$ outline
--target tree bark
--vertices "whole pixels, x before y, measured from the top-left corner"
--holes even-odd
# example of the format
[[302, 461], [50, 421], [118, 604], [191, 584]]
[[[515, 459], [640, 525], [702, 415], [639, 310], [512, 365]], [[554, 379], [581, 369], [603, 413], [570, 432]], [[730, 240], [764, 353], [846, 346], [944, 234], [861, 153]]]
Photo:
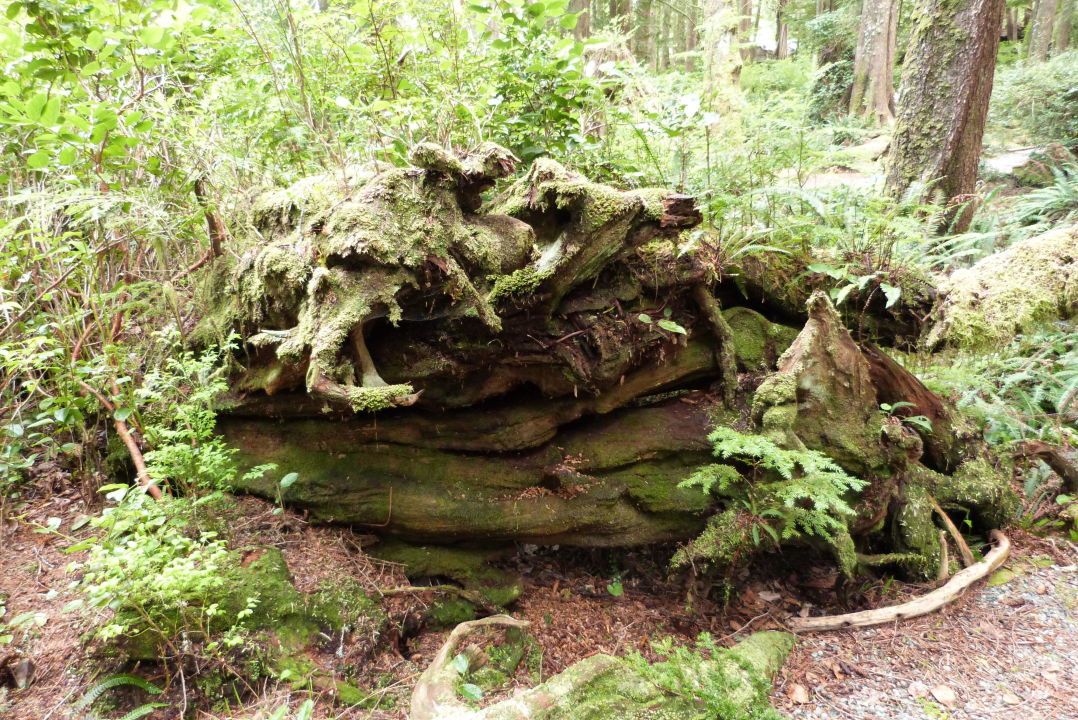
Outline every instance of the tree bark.
[[632, 49], [635, 56], [642, 65], [654, 69], [653, 22], [653, 0], [636, 0], [635, 7], [636, 7], [635, 18], [636, 25], [633, 37]]
[[631, 24], [631, 0], [609, 0], [608, 9], [610, 21], [613, 29], [620, 34], [628, 34]]
[[[918, 19], [906, 56], [899, 109], [887, 172], [886, 189], [891, 196], [901, 197], [916, 183], [932, 184], [925, 192], [941, 191], [947, 200], [957, 205], [970, 199], [975, 187], [982, 140], [994, 76], [999, 39], [999, 20], [1004, 0], [919, 0], [914, 13]], [[968, 226], [973, 210], [968, 206], [960, 214], [954, 209], [948, 219], [960, 233]]]
[[1076, 0], [1059, 0], [1060, 3], [1054, 27], [1051, 54], [1054, 56], [1066, 51], [1069, 46], [1074, 20]]
[[784, 21], [785, 8], [790, 0], [778, 0], [776, 8], [776, 44], [775, 57], [780, 60], [789, 57], [789, 31], [788, 24]]
[[1038, 0], [1034, 9], [1034, 13], [1029, 33], [1027, 58], [1037, 62], [1043, 62], [1048, 59], [1051, 48], [1059, 0]]
[[591, 13], [589, 0], [573, 0], [570, 4], [570, 12], [576, 13], [580, 13], [577, 23], [573, 30], [573, 35], [576, 40], [582, 41], [590, 37], [591, 27]]
[[879, 124], [891, 124], [894, 120], [894, 69], [899, 6], [900, 0], [866, 0], [862, 8], [855, 56], [853, 84], [849, 110], [851, 116], [864, 117]]

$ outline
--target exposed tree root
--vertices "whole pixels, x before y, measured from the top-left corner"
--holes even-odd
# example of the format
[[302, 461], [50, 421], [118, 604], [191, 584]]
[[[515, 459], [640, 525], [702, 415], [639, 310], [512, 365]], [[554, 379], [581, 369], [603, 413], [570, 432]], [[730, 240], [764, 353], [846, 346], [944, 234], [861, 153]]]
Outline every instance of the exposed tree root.
[[974, 557], [968, 545], [958, 529], [950, 518], [933, 497], [929, 496], [929, 499], [935, 511], [940, 517], [944, 525], [954, 540], [961, 556], [965, 567], [969, 567], [975, 564]]
[[927, 614], [935, 611], [954, 600], [971, 585], [995, 570], [1007, 559], [1011, 547], [1008, 538], [998, 530], [992, 530], [991, 537], [998, 545], [980, 561], [957, 573], [943, 586], [915, 600], [894, 606], [834, 616], [795, 618], [789, 622], [790, 629], [796, 632], [822, 631], [872, 626]]
[[451, 661], [466, 638], [474, 631], [482, 627], [497, 626], [524, 628], [531, 626], [529, 622], [516, 619], [506, 615], [495, 615], [457, 625], [416, 684], [411, 697], [410, 720], [459, 720], [484, 718], [486, 711], [473, 711], [457, 699], [454, 685], [459, 674]]

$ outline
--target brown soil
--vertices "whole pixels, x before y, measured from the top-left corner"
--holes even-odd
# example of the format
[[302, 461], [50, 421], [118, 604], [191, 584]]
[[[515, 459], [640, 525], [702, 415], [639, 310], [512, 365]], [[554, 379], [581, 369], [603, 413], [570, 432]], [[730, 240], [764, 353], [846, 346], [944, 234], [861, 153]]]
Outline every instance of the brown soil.
[[[777, 682], [773, 698], [779, 710], [796, 718], [927, 718], [915, 711], [937, 702], [930, 690], [943, 683], [958, 691], [961, 705], [940, 710], [954, 718], [1069, 718], [1068, 692], [1078, 680], [1075, 650], [1022, 674], [1011, 672], [1007, 693], [992, 683], [986, 667], [1006, 668], [1021, 660], [1017, 648], [1078, 648], [1074, 609], [1078, 591], [1078, 573], [1051, 575], [1041, 559], [1049, 556], [1056, 566], [1074, 564], [1073, 550], [1019, 534], [1010, 567], [1037, 569], [1022, 576], [1065, 604], [1060, 612], [1033, 619], [1021, 593], [982, 586], [937, 615], [883, 628], [808, 637], [795, 650]], [[891, 604], [925, 589], [883, 581], [843, 586], [824, 558], [791, 554], [743, 571], [734, 581], [731, 604], [724, 609], [705, 599], [708, 589], [683, 574], [670, 575], [665, 564], [671, 548], [624, 551], [549, 550], [525, 546], [506, 564], [525, 578], [525, 595], [510, 612], [531, 621], [540, 656], [538, 674], [522, 665], [517, 680], [523, 686], [547, 678], [581, 658], [601, 652], [622, 655], [638, 650], [651, 657], [650, 639], [668, 634], [685, 643], [706, 630], [730, 645], [750, 631], [783, 628], [783, 620], [812, 606], [840, 611]], [[80, 556], [63, 552], [74, 541], [91, 535], [91, 527], [71, 528], [88, 511], [65, 478], [45, 474], [29, 489], [23, 507], [11, 509], [0, 533], [0, 598], [6, 599], [6, 622], [26, 612], [41, 613], [42, 624], [18, 630], [11, 645], [0, 645], [0, 716], [12, 720], [67, 720], [81, 716], [71, 707], [96, 680], [125, 669], [165, 687], [164, 707], [148, 717], [164, 720], [199, 705], [190, 675], [166, 674], [164, 666], [120, 667], [115, 660], [93, 656], [81, 639], [91, 625], [84, 615], [62, 611], [75, 597], [66, 566]], [[371, 692], [373, 709], [343, 710], [318, 693], [315, 718], [403, 719], [411, 686], [445, 638], [446, 631], [423, 628], [424, 610], [436, 597], [425, 591], [384, 597], [392, 628], [385, 636], [331, 639], [311, 655], [325, 670], [350, 671]], [[239, 548], [281, 547], [299, 589], [308, 591], [337, 577], [357, 579], [372, 592], [410, 584], [399, 566], [372, 560], [361, 550], [375, 538], [355, 530], [311, 526], [296, 512], [275, 513], [272, 504], [242, 497], [230, 527]], [[229, 709], [196, 712], [198, 718], [261, 718], [286, 702], [295, 708], [310, 695], [283, 685], [254, 687]], [[29, 688], [14, 689], [12, 668], [26, 658], [34, 665]], [[147, 698], [119, 693], [122, 708], [134, 707]], [[993, 697], [1002, 704], [997, 714], [977, 714]], [[57, 532], [42, 532], [52, 516], [63, 520]], [[982, 693], [974, 681], [990, 683]]]

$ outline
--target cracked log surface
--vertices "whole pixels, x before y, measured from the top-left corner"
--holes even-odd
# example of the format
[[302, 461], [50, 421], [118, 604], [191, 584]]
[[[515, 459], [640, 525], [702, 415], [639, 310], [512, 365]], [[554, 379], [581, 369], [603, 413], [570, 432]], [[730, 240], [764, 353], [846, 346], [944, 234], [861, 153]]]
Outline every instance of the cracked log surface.
[[[952, 408], [876, 347], [857, 345], [823, 294], [808, 298], [803, 329], [759, 299], [740, 299], [720, 290], [729, 272], [716, 251], [679, 252], [679, 235], [701, 220], [691, 198], [655, 189], [624, 191], [594, 183], [550, 160], [538, 160], [514, 181], [515, 157], [493, 145], [461, 157], [425, 144], [412, 153], [412, 167], [314, 178], [259, 196], [252, 209], [248, 247], [237, 263], [218, 267], [207, 291], [209, 310], [194, 337], [204, 343], [236, 331], [243, 340], [229, 407], [220, 427], [248, 464], [271, 462], [301, 477], [283, 496], [321, 520], [376, 526], [382, 532], [425, 543], [467, 541], [622, 546], [693, 538], [727, 500], [677, 484], [712, 458], [706, 435], [716, 424], [763, 434], [786, 448], [819, 450], [870, 484], [854, 502], [842, 567], [894, 561], [921, 575], [934, 575], [940, 549], [929, 497], [995, 527], [1008, 513], [1007, 475]], [[927, 433], [880, 411], [879, 403], [913, 402], [908, 414], [929, 417], [939, 432]], [[278, 489], [268, 476], [245, 488], [272, 498]]]

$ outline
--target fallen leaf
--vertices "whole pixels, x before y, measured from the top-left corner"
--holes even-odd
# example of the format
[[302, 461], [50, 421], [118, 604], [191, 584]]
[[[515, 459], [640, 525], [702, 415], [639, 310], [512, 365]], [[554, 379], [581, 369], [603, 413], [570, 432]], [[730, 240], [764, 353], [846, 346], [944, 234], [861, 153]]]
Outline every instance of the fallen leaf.
[[1002, 699], [1004, 703], [1011, 705], [1016, 705], [1021, 703], [1022, 699], [1018, 696], [1011, 692], [1007, 691], [1002, 694]]
[[805, 704], [810, 702], [810, 696], [808, 690], [802, 685], [795, 683], [787, 687], [787, 695], [792, 702], [799, 704]]
[[958, 699], [956, 694], [952, 689], [945, 685], [940, 684], [935, 686], [930, 689], [930, 693], [936, 701], [948, 708], [953, 708], [957, 705]]
[[1012, 596], [1003, 596], [999, 598], [999, 602], [1010, 607], [1019, 607], [1025, 604], [1026, 602], [1023, 598]]
[[1045, 584], [1040, 584], [1036, 589], [1037, 594], [1042, 595], [1046, 595], [1049, 590], [1048, 586]]
[[763, 600], [767, 602], [775, 602], [783, 598], [779, 592], [765, 590], [758, 593], [758, 597]]
[[922, 698], [927, 697], [929, 690], [927, 685], [919, 681], [912, 681], [908, 687], [908, 691], [911, 696], [915, 698]]

